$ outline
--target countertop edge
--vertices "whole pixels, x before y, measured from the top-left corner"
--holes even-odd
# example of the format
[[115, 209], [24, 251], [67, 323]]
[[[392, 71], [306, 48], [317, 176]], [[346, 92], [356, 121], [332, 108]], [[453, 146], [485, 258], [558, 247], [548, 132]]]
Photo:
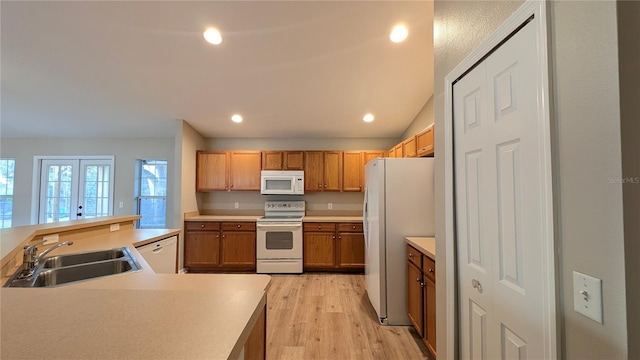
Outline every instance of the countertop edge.
[[436, 257], [435, 252], [435, 237], [405, 237], [407, 243], [415, 248], [423, 254], [435, 261]]

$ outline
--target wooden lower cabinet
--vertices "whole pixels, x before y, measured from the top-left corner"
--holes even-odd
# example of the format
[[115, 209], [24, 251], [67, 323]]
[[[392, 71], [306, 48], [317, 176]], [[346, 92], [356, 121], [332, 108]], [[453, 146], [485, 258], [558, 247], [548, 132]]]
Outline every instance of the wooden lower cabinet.
[[356, 223], [304, 223], [303, 249], [304, 255], [304, 270], [339, 271], [364, 271], [364, 236], [362, 230], [362, 224]]
[[266, 305], [260, 314], [258, 319], [253, 328], [244, 346], [244, 360], [264, 360], [266, 356]]
[[436, 357], [436, 300], [435, 275], [435, 261], [411, 246], [407, 245], [407, 307], [408, 315], [414, 327], [424, 342], [434, 358]]
[[204, 221], [202, 222], [185, 222], [184, 266], [190, 271], [250, 271], [256, 269], [256, 239], [255, 222], [214, 222]]

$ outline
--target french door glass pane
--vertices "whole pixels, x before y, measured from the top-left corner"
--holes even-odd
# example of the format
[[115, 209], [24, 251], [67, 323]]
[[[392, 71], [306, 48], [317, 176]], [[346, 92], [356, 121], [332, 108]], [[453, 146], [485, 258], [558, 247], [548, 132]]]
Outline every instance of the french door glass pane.
[[84, 176], [85, 181], [84, 192], [84, 204], [83, 214], [84, 218], [92, 218], [110, 215], [109, 214], [109, 190], [110, 186], [109, 181], [110, 165], [86, 165]]
[[71, 210], [72, 174], [73, 170], [71, 165], [50, 165], [48, 169], [48, 179], [46, 187], [47, 191], [46, 202], [45, 221], [47, 223], [71, 220]]

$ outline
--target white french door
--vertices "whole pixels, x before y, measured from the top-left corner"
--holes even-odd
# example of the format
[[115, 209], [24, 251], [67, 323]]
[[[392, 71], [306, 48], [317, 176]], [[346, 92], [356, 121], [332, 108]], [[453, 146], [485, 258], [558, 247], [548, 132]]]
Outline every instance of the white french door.
[[113, 173], [114, 163], [113, 159], [42, 159], [40, 168], [39, 223], [48, 223], [95, 217], [108, 216], [113, 214]]

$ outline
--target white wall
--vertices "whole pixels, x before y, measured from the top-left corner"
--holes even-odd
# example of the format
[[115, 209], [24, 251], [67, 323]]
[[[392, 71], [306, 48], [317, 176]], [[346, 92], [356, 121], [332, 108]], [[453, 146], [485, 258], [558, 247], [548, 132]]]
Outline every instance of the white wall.
[[415, 118], [402, 135], [400, 139], [404, 140], [418, 133], [423, 130], [430, 125], [434, 123], [434, 115], [433, 100], [433, 96], [431, 96], [420, 111]]
[[398, 138], [209, 138], [207, 142], [207, 149], [210, 150], [379, 150], [385, 150], [398, 143]]
[[[555, 173], [555, 191], [557, 212], [558, 276], [561, 331], [562, 359], [627, 359], [627, 318], [625, 295], [625, 257], [623, 225], [622, 185], [614, 180], [621, 178], [621, 150], [616, 5], [615, 1], [549, 1], [552, 78]], [[434, 94], [436, 154], [444, 152], [443, 132], [444, 106], [443, 79], [461, 60], [512, 13], [522, 3], [511, 1], [476, 2], [435, 0], [435, 24], [443, 36], [435, 40], [435, 78], [436, 90]], [[573, 311], [571, 274], [575, 269], [603, 280], [604, 326]], [[436, 157], [436, 206], [444, 208], [444, 159]], [[445, 223], [442, 213], [437, 213], [436, 227], [438, 263], [444, 260]], [[444, 347], [447, 315], [438, 317], [438, 355], [451, 358]], [[448, 301], [440, 284], [444, 274], [440, 271], [438, 279], [438, 314], [444, 314], [444, 304]], [[635, 143], [632, 155], [637, 161], [638, 147]], [[632, 101], [637, 104], [637, 91]]]
[[[34, 156], [77, 156], [110, 155], [115, 156], [114, 191], [114, 215], [129, 215], [134, 213], [134, 187], [136, 159], [168, 159], [168, 170], [167, 227], [173, 226], [171, 215], [174, 207], [172, 184], [174, 180], [172, 175], [174, 151], [173, 138], [68, 138], [2, 138], [0, 146], [0, 157], [16, 158], [13, 216], [13, 226], [28, 225], [31, 221], [31, 209], [33, 197], [38, 195], [32, 192]], [[116, 206], [121, 200], [124, 204], [123, 209]]]

